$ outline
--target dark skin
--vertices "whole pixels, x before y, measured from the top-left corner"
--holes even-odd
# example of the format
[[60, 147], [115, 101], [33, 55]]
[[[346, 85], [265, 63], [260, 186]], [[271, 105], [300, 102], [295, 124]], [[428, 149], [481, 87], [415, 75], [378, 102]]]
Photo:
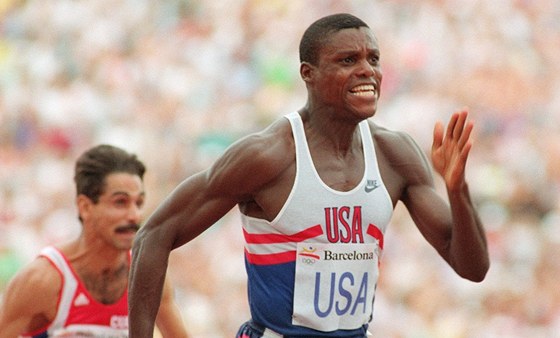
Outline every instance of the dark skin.
[[[242, 213], [271, 221], [278, 214], [290, 193], [296, 172], [294, 142], [288, 120], [281, 118], [261, 132], [242, 139], [230, 147], [212, 167], [187, 179], [179, 185], [154, 213], [139, 233], [134, 245], [129, 297], [131, 337], [145, 337], [151, 335], [170, 251], [191, 241], [237, 205]], [[482, 281], [490, 267], [484, 230], [470, 198], [465, 177], [465, 168], [471, 145], [469, 139], [473, 126], [467, 119], [467, 111], [460, 111], [452, 115], [446, 129], [438, 122], [434, 129], [434, 138], [431, 156], [433, 168], [444, 180], [448, 195], [447, 201], [436, 193], [430, 163], [416, 143], [406, 134], [385, 129], [369, 121], [372, 136], [374, 140], [381, 174], [394, 206], [400, 201], [405, 205], [418, 228], [426, 239], [460, 276], [473, 281]], [[377, 41], [369, 28], [342, 30], [332, 34], [320, 50], [320, 58], [316, 65], [303, 62], [300, 67], [300, 74], [308, 89], [308, 101], [300, 111], [310, 151], [316, 168], [322, 180], [334, 190], [348, 191], [355, 187], [363, 176], [364, 168], [362, 148], [357, 124], [375, 115], [382, 77], [379, 60], [380, 54]]]

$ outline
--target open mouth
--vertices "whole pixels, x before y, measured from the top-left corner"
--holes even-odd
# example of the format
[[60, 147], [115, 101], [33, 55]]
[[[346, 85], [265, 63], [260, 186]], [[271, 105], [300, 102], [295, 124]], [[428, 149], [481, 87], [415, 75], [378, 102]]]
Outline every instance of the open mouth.
[[368, 84], [370, 85], [360, 85], [355, 87], [350, 90], [350, 93], [357, 96], [367, 96], [372, 97], [376, 96], [376, 92], [377, 93], [373, 84]]

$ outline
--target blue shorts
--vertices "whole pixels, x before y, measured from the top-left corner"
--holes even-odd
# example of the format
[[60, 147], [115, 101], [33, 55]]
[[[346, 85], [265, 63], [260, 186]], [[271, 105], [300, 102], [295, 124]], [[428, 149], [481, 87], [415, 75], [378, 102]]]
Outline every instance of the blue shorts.
[[283, 337], [276, 333], [272, 333], [268, 330], [250, 320], [244, 323], [240, 328], [237, 333], [236, 338], [260, 338], [264, 336], [266, 331], [268, 331], [266, 336]]
[[[291, 337], [281, 335], [275, 332], [265, 328], [255, 323], [251, 319], [243, 324], [240, 328], [237, 333], [236, 338], [289, 338]], [[356, 335], [352, 335], [353, 338], [366, 338], [368, 334], [358, 334]]]

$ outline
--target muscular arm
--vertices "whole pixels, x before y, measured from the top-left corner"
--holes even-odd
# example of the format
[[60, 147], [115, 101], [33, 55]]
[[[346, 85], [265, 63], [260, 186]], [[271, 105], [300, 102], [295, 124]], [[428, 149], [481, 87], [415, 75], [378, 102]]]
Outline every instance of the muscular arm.
[[4, 294], [4, 297], [0, 306], [0, 338], [10, 338], [17, 337], [22, 334], [32, 332], [45, 327], [55, 316], [58, 297], [61, 286], [61, 279], [59, 274], [50, 264], [46, 259], [40, 258], [32, 262], [21, 270], [10, 282]]
[[250, 136], [233, 145], [225, 153], [210, 169], [197, 174], [187, 179], [179, 185], [163, 203], [158, 207], [138, 233], [133, 248], [133, 259], [131, 269], [129, 289], [129, 325], [131, 338], [138, 337], [144, 338], [152, 335], [154, 322], [158, 309], [170, 251], [190, 241], [216, 222], [237, 204], [252, 201], [259, 190], [277, 175], [278, 169], [271, 168], [270, 159], [274, 158], [275, 146], [278, 138], [273, 130], [262, 134]]
[[194, 238], [217, 221], [221, 217], [227, 213], [235, 204], [235, 200], [226, 196], [214, 196], [209, 190], [211, 172], [202, 172], [181, 183], [154, 213], [138, 233], [133, 248], [133, 257], [129, 281], [129, 325], [130, 337], [151, 337], [154, 327], [154, 320], [158, 311], [170, 251]]
[[423, 154], [411, 140], [407, 141], [409, 147], [418, 159], [413, 174], [402, 172], [407, 178], [407, 184], [402, 196], [402, 200], [422, 234], [428, 241], [459, 275], [473, 281], [483, 281], [489, 267], [489, 262], [485, 232], [471, 199], [464, 174], [467, 158], [471, 146], [469, 140], [472, 124], [466, 122], [467, 115], [465, 111], [452, 116], [445, 135], [441, 124], [436, 125], [432, 150], [432, 160], [435, 170], [441, 175], [445, 182], [449, 202], [442, 199], [435, 191], [430, 167]]

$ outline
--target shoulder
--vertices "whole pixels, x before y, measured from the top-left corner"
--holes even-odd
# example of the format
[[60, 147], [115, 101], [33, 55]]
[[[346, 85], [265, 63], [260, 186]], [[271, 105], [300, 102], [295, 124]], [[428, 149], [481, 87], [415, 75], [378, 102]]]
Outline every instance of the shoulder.
[[260, 164], [265, 165], [271, 162], [273, 165], [278, 163], [285, 159], [286, 151], [293, 148], [293, 138], [288, 120], [284, 118], [280, 118], [263, 130], [259, 132], [248, 135], [232, 145], [229, 150], [230, 155], [242, 156], [243, 160], [250, 160], [254, 164]]
[[8, 285], [4, 295], [3, 311], [5, 315], [15, 318], [44, 318], [47, 322], [53, 319], [55, 314], [59, 295], [62, 284], [62, 277], [55, 267], [44, 257], [38, 257], [26, 266], [15, 275]]
[[32, 261], [27, 267], [22, 270], [19, 286], [25, 291], [27, 295], [41, 296], [39, 298], [48, 300], [53, 298], [58, 299], [58, 295], [62, 285], [62, 277], [60, 273], [47, 258], [41, 256]]
[[376, 145], [390, 160], [396, 164], [400, 164], [402, 162], [408, 162], [412, 159], [418, 157], [425, 157], [421, 149], [415, 140], [407, 133], [403, 131], [397, 131], [382, 127], [369, 121], [370, 129]]
[[237, 191], [251, 193], [267, 182], [271, 181], [281, 173], [294, 162], [295, 155], [290, 125], [288, 119], [280, 118], [265, 129], [259, 132], [251, 134], [239, 140], [230, 146], [225, 152], [214, 164], [208, 172], [209, 184], [222, 187], [225, 180], [229, 181], [226, 185]]
[[417, 180], [424, 182], [431, 182], [431, 166], [425, 153], [414, 139], [407, 133], [403, 131], [397, 131], [388, 129], [375, 124], [369, 121], [371, 131], [374, 141], [376, 149], [381, 155], [386, 165], [393, 171], [403, 178], [411, 185]]
[[20, 291], [25, 291], [25, 293], [20, 293], [21, 296], [32, 294], [48, 294], [53, 292], [57, 294], [61, 287], [62, 283], [62, 278], [59, 272], [46, 257], [40, 256], [34, 260], [21, 270], [14, 278], [10, 284], [10, 287], [15, 288]]

